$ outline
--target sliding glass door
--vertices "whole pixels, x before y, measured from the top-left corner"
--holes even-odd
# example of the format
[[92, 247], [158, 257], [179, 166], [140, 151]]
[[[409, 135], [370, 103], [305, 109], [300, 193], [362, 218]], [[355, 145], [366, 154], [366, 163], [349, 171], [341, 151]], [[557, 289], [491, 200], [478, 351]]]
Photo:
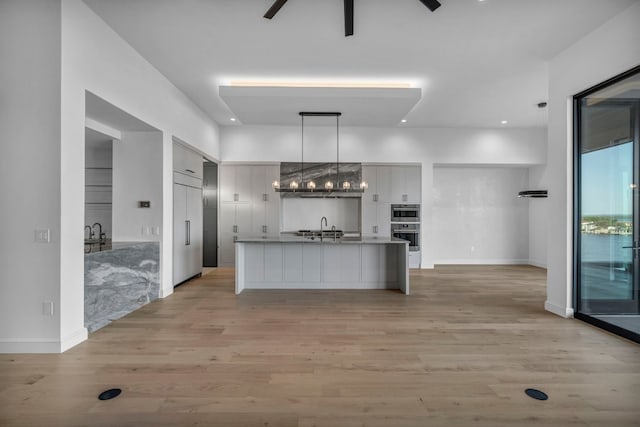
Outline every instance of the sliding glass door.
[[638, 190], [640, 157], [639, 125], [640, 121], [640, 70], [634, 70], [615, 80], [579, 95], [575, 98], [576, 112], [576, 171], [575, 178], [576, 206], [575, 228], [576, 316], [637, 341], [640, 335], [639, 253], [640, 249], [639, 196]]

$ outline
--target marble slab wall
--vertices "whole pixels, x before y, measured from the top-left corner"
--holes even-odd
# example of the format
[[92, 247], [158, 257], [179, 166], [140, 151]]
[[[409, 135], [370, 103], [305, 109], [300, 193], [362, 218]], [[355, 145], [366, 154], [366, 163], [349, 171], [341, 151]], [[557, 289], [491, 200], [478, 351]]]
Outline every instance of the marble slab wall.
[[85, 254], [84, 274], [85, 278], [85, 311], [84, 315], [86, 327], [90, 333], [95, 331], [113, 321], [126, 315], [159, 297], [160, 287], [159, 264], [159, 242], [136, 242], [129, 245], [119, 245], [113, 250]]

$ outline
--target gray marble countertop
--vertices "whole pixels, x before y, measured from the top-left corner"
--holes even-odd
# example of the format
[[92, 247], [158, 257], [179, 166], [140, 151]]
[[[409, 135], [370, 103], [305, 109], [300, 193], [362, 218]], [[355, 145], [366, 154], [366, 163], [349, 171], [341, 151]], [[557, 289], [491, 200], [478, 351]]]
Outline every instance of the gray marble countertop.
[[132, 241], [128, 242], [118, 241], [114, 242], [110, 239], [108, 239], [104, 242], [100, 243], [84, 243], [84, 249], [85, 255], [117, 250], [134, 246], [142, 244], [154, 243], [158, 243], [160, 242], [148, 241]]
[[319, 237], [312, 238], [299, 236], [292, 234], [283, 233], [278, 235], [247, 235], [239, 236], [236, 241], [238, 243], [290, 243], [329, 244], [408, 244], [408, 241], [396, 238], [391, 238], [368, 236], [348, 236], [337, 238], [335, 243], [333, 237], [326, 237], [321, 241]]

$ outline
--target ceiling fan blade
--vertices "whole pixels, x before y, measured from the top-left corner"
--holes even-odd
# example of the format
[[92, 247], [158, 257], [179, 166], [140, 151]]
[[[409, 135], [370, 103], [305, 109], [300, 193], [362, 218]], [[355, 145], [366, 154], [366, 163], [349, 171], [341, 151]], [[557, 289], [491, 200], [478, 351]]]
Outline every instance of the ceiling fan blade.
[[287, 1], [288, 0], [276, 0], [267, 12], [265, 13], [264, 18], [271, 19], [275, 16], [275, 15], [282, 7]]
[[344, 0], [344, 5], [345, 27], [345, 37], [354, 35], [354, 0]]
[[441, 6], [441, 3], [437, 0], [420, 0], [429, 10], [433, 12]]

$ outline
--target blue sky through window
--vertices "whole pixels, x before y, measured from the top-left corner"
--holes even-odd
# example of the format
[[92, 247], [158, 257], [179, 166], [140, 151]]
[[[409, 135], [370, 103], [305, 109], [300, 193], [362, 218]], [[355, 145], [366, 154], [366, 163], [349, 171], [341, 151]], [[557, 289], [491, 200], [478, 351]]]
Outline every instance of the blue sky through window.
[[630, 186], [633, 182], [633, 142], [626, 143], [593, 151], [582, 155], [581, 183], [582, 187], [582, 216], [597, 215], [632, 215], [633, 210], [632, 203], [633, 190]]

